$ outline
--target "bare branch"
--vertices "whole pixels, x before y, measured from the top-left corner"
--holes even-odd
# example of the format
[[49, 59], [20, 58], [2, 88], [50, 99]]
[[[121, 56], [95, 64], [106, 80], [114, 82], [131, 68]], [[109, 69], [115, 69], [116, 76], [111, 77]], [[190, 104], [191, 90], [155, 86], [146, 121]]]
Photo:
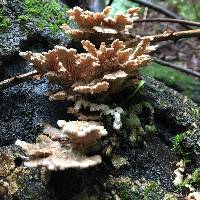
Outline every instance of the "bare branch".
[[200, 37], [200, 29], [196, 29], [194, 30], [181, 31], [177, 32], [165, 32], [162, 34], [155, 35], [142, 37], [141, 39], [143, 39], [147, 37], [149, 37], [153, 38], [152, 42], [157, 42], [171, 40], [176, 41], [183, 38]]
[[195, 71], [193, 71], [187, 68], [183, 68], [175, 64], [165, 61], [159, 59], [154, 57], [153, 59], [156, 63], [172, 68], [178, 70], [187, 74], [189, 74], [198, 78], [200, 78], [200, 73]]
[[171, 31], [167, 31], [161, 34], [146, 36], [141, 37], [137, 37], [126, 42], [126, 47], [132, 47], [138, 43], [140, 41], [146, 38], [151, 38], [151, 43], [154, 43], [163, 41], [167, 41], [171, 40], [175, 42], [180, 39], [187, 38], [196, 37], [200, 37], [200, 29], [196, 29], [194, 30], [181, 31], [175, 32]]
[[12, 87], [13, 86], [29, 80], [33, 79], [34, 75], [35, 76], [40, 74], [35, 70], [24, 74], [23, 74], [12, 77], [9, 79], [4, 80], [0, 82], [0, 89], [5, 89], [9, 87]]
[[166, 18], [152, 18], [148, 19], [139, 19], [134, 21], [134, 23], [150, 22], [164, 22], [173, 23], [177, 23], [182, 25], [183, 24], [185, 25], [196, 26], [200, 27], [200, 22], [196, 22], [187, 20], [176, 19]]

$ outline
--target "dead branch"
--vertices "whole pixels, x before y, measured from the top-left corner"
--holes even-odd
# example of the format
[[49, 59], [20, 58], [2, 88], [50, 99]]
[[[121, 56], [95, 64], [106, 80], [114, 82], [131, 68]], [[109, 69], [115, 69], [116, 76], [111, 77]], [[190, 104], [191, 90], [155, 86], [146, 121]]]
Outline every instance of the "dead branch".
[[154, 57], [153, 59], [156, 63], [172, 68], [178, 70], [187, 74], [189, 74], [198, 78], [200, 78], [200, 73], [195, 71], [193, 71], [187, 68], [183, 68], [175, 64], [165, 61], [159, 59]]
[[141, 37], [137, 37], [133, 39], [126, 42], [126, 48], [131, 47], [138, 43], [140, 41], [146, 38], [151, 38], [151, 42], [152, 44], [158, 42], [167, 41], [171, 40], [175, 42], [179, 40], [179, 39], [195, 37], [200, 37], [200, 29], [196, 29], [194, 30], [180, 31], [176, 32], [170, 31], [165, 31], [164, 33], [155, 35], [145, 36]]
[[182, 19], [184, 18], [163, 7], [156, 4], [154, 4], [148, 1], [142, 0], [130, 0], [133, 2], [140, 4], [140, 5], [148, 7], [154, 10], [163, 14], [168, 17], [176, 19]]
[[12, 87], [13, 86], [29, 80], [33, 79], [34, 75], [35, 76], [40, 74], [35, 70], [24, 74], [18, 75], [2, 81], [0, 83], [0, 89], [5, 89], [9, 87]]
[[173, 23], [177, 23], [183, 25], [183, 24], [185, 25], [196, 26], [200, 27], [200, 22], [196, 22], [187, 20], [176, 19], [166, 18], [151, 18], [149, 19], [139, 19], [134, 21], [134, 23], [138, 23], [149, 22], [164, 22]]
[[141, 39], [145, 39], [143, 38], [149, 37], [153, 38], [152, 42], [157, 42], [171, 40], [176, 41], [183, 38], [200, 37], [200, 29], [196, 29], [194, 30], [181, 31], [175, 32], [165, 32], [162, 34], [155, 35], [142, 37]]

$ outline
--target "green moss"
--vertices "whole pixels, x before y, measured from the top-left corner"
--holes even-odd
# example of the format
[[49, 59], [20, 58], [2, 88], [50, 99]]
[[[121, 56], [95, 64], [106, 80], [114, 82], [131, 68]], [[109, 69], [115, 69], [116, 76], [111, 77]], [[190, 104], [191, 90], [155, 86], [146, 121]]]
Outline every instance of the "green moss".
[[200, 186], [200, 168], [197, 168], [197, 170], [196, 168], [192, 174], [191, 178], [183, 182], [185, 182], [185, 184], [187, 184], [191, 185], [195, 187], [196, 186]]
[[119, 155], [114, 154], [111, 161], [112, 161], [113, 166], [117, 169], [118, 169], [124, 166], [129, 165], [129, 163], [125, 157], [122, 157]]
[[[144, 125], [149, 124], [153, 124], [154, 113], [154, 109], [150, 103], [148, 102], [141, 102], [141, 103], [130, 106], [126, 112], [125, 118], [125, 122], [126, 126], [132, 129], [133, 128], [138, 128], [142, 126], [141, 120], [141, 118], [144, 124]], [[143, 118], [144, 116], [144, 120]]]
[[144, 111], [146, 114], [147, 115], [153, 115], [154, 111], [154, 109], [152, 105], [148, 102], [144, 101], [145, 102], [141, 102], [137, 104], [133, 105], [130, 106], [128, 110], [128, 112], [133, 113], [137, 114], [135, 115], [141, 115]]
[[24, 0], [23, 5], [25, 11], [24, 15], [19, 16], [18, 20], [19, 19], [21, 21], [23, 20], [28, 21], [32, 21], [32, 19], [36, 20], [36, 24], [39, 29], [43, 29], [46, 27], [55, 32], [59, 30], [62, 24], [67, 22], [66, 12], [68, 9], [68, 7], [64, 5], [61, 6], [59, 2], [58, 4], [58, 0]]
[[179, 185], [178, 186], [176, 191], [178, 192], [183, 191], [186, 187], [187, 189], [189, 185], [190, 186], [197, 188], [195, 187], [199, 187], [200, 183], [200, 168], [195, 169], [192, 173], [191, 176], [186, 177], [184, 181]]
[[188, 148], [184, 145], [184, 140], [186, 139], [186, 135], [182, 133], [180, 134], [178, 134], [173, 138], [172, 143], [172, 148], [173, 146], [172, 150], [183, 160], [184, 160], [185, 163], [190, 162], [189, 155], [190, 153], [191, 155], [191, 153]]
[[158, 200], [162, 199], [160, 197], [159, 191], [160, 192], [159, 188], [157, 183], [153, 181], [150, 181], [146, 187], [145, 186], [144, 193], [144, 200], [150, 200], [150, 199], [154, 200]]
[[6, 30], [11, 24], [11, 22], [10, 18], [7, 17], [3, 9], [3, 8], [0, 7], [0, 32], [2, 32]]
[[173, 149], [177, 154], [182, 155], [183, 155], [182, 147], [182, 143], [184, 139], [184, 138], [183, 134], [177, 134], [173, 139], [172, 141]]
[[197, 102], [200, 102], [200, 82], [185, 74], [176, 70], [154, 63], [151, 63], [150, 65], [142, 69], [141, 71], [145, 74], [155, 78], [156, 79], [164, 83], [168, 86], [180, 92], [184, 95], [187, 96]]
[[126, 118], [125, 125], [125, 126], [130, 128], [131, 129], [137, 128], [141, 126], [141, 124], [140, 120], [135, 113], [130, 113], [130, 115]]
[[120, 185], [119, 183], [119, 189], [120, 193], [119, 195], [121, 200], [131, 200], [129, 199], [133, 200], [136, 200], [141, 199], [141, 195], [137, 192], [136, 191], [132, 191], [130, 186], [129, 185], [125, 183], [121, 183]]
[[116, 184], [119, 196], [120, 196], [120, 199], [125, 200], [159, 200], [164, 198], [161, 198], [167, 194], [165, 190], [159, 185], [154, 181], [148, 181], [142, 182], [138, 180], [134, 181], [133, 182], [129, 180], [125, 181], [122, 180], [117, 183]]
[[133, 105], [129, 108], [129, 111], [132, 112], [136, 113], [137, 115], [142, 113], [143, 106], [142, 101], [141, 103]]
[[193, 161], [193, 165], [195, 162], [197, 161], [195, 161], [198, 156], [198, 151], [199, 153], [198, 147], [199, 137], [200, 133], [198, 129], [193, 129], [195, 130], [189, 130], [183, 133], [179, 134], [178, 134], [173, 138], [172, 143], [173, 148], [171, 149], [175, 151], [175, 152], [184, 162], [189, 163], [192, 161]]
[[151, 113], [154, 113], [154, 109], [152, 105], [151, 104], [151, 103], [145, 101], [144, 103], [143, 101], [143, 106], [148, 109]]
[[[200, 7], [200, 3], [199, 1], [183, 0], [168, 0], [167, 3], [171, 6], [173, 6], [177, 8], [177, 13], [178, 13], [182, 16], [186, 18], [194, 21], [198, 21], [200, 19], [200, 15], [199, 11]], [[191, 2], [196, 2], [194, 3]]]
[[145, 131], [147, 134], [154, 135], [156, 132], [156, 127], [153, 125], [145, 125]]
[[[148, 102], [142, 102], [137, 104], [129, 106], [127, 110], [125, 112], [126, 114], [124, 115], [123, 122], [124, 128], [128, 134], [129, 141], [130, 141], [134, 146], [136, 142], [140, 140], [140, 142], [144, 141], [149, 138], [150, 134], [151, 136], [154, 135], [156, 132], [156, 128], [154, 125], [154, 109], [150, 103]], [[142, 137], [137, 137], [140, 136]]]
[[137, 134], [135, 129], [133, 130], [132, 130], [131, 134], [129, 136], [129, 140], [132, 144], [136, 144], [135, 143], [137, 139]]

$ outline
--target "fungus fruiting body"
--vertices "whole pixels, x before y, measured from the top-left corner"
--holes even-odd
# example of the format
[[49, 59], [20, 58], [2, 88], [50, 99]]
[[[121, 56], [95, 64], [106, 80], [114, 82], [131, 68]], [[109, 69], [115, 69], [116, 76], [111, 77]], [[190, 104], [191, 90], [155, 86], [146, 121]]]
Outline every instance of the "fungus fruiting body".
[[72, 28], [66, 24], [64, 24], [60, 27], [64, 30], [65, 33], [69, 34], [74, 38], [78, 40], [85, 39], [93, 39], [95, 35], [96, 37], [97, 35], [100, 40], [106, 40], [113, 37], [120, 38], [124, 39], [129, 37], [129, 31], [133, 26], [135, 20], [139, 18], [137, 16], [140, 9], [139, 7], [128, 9], [127, 14], [117, 14], [116, 16], [112, 17], [109, 16], [111, 9], [111, 7], [107, 7], [101, 12], [94, 13], [89, 11], [85, 11], [82, 9], [78, 7], [74, 7], [74, 8], [68, 11], [69, 18], [77, 23], [78, 27], [79, 28]]
[[17, 140], [15, 144], [23, 149], [28, 156], [28, 160], [24, 164], [28, 167], [45, 167], [49, 170], [53, 170], [54, 171], [58, 170], [62, 170], [70, 168], [85, 168], [99, 164], [103, 161], [100, 155], [89, 156], [84, 155], [84, 150], [103, 136], [107, 135], [107, 131], [100, 124], [96, 122], [76, 121], [67, 122], [63, 120], [59, 120], [58, 125], [63, 129], [58, 129], [48, 126], [44, 129], [43, 133], [37, 137], [36, 144], [30, 144], [21, 140]]
[[[110, 45], [102, 41], [98, 49], [90, 40], [81, 40], [85, 53], [78, 53], [76, 49], [59, 46], [55, 46], [53, 50], [49, 50], [48, 52], [36, 53], [29, 51], [20, 53], [21, 56], [33, 64], [36, 70], [47, 78], [50, 84], [57, 84], [63, 88], [55, 93], [49, 93], [49, 100], [62, 100], [69, 99], [75, 101], [74, 106], [67, 110], [78, 116], [79, 121], [69, 121], [59, 120], [58, 125], [61, 129], [57, 129], [50, 126], [46, 126], [42, 134], [38, 136], [36, 144], [29, 144], [23, 141], [17, 140], [16, 145], [20, 146], [28, 154], [28, 159], [25, 163], [26, 166], [33, 167], [44, 166], [50, 170], [61, 170], [69, 168], [86, 168], [101, 163], [101, 155], [96, 155], [88, 157], [85, 153], [88, 148], [103, 136], [108, 134], [101, 122], [101, 116], [110, 115], [113, 117], [113, 129], [120, 129], [122, 126], [121, 116], [124, 112], [121, 107], [111, 108], [105, 104], [98, 104], [95, 99], [100, 93], [102, 99], [117, 93], [129, 85], [130, 79], [132, 85], [138, 81], [138, 74], [139, 68], [147, 64], [151, 59], [149, 53], [154, 47], [150, 46], [151, 38], [149, 37], [141, 40], [134, 48], [126, 48], [125, 42], [118, 39], [113, 40]], [[128, 34], [129, 28], [137, 17], [137, 13], [139, 12], [139, 8], [129, 9], [126, 15], [117, 15], [113, 18], [109, 17], [110, 7], [105, 8], [102, 13], [93, 13], [76, 7], [68, 12], [69, 16], [79, 25], [79, 29], [72, 29], [65, 25], [62, 26], [64, 30], [74, 36], [88, 32], [95, 34], [101, 32], [104, 36], [111, 32], [123, 34]], [[87, 115], [81, 113], [82, 108], [88, 110]], [[97, 112], [99, 116], [89, 115]], [[89, 97], [94, 97], [91, 104]], [[98, 119], [100, 122], [92, 121]]]
[[141, 41], [136, 47], [134, 51], [131, 48], [125, 49], [125, 45], [123, 41], [116, 40], [112, 42], [111, 47], [107, 47], [105, 43], [102, 42], [98, 50], [90, 41], [82, 41], [83, 48], [88, 52], [86, 53], [79, 53], [73, 48], [68, 49], [65, 47], [57, 46], [52, 50], [43, 53], [21, 52], [20, 55], [32, 63], [34, 66], [41, 74], [46, 76], [50, 83], [56, 83], [63, 86], [64, 91], [60, 92], [52, 97], [52, 99], [62, 100], [66, 98], [70, 95], [95, 94], [106, 92], [111, 93], [115, 93], [117, 92], [126, 85], [125, 83], [128, 78], [136, 79], [139, 67], [146, 65], [151, 59], [148, 54], [151, 49], [149, 37]]

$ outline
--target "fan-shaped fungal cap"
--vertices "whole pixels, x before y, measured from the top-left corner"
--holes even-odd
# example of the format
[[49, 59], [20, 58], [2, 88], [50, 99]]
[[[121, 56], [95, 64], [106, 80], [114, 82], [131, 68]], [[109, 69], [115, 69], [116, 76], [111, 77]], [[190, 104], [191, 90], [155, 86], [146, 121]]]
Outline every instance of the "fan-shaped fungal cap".
[[[24, 163], [25, 166], [30, 167], [45, 167], [49, 170], [57, 171], [58, 170], [64, 170], [70, 168], [81, 168], [81, 169], [90, 167], [101, 163], [102, 161], [101, 157], [100, 155], [96, 155], [88, 157], [87, 157], [76, 152], [71, 150], [68, 150], [63, 147], [61, 147], [61, 144], [57, 141], [52, 141], [49, 137], [49, 141], [47, 143], [46, 138], [44, 141], [42, 140], [35, 144], [30, 144], [23, 141], [18, 140], [16, 141], [16, 145], [20, 146], [23, 150], [25, 150], [26, 154], [30, 156], [29, 160]], [[43, 147], [42, 149], [41, 144], [41, 142]]]
[[62, 136], [63, 138], [68, 137], [72, 143], [73, 146], [79, 148], [83, 148], [87, 147], [91, 144], [95, 142], [95, 141], [108, 134], [104, 127], [99, 124], [99, 123], [91, 121], [90, 122], [84, 121], [71, 121], [67, 122], [64, 120], [58, 120], [57, 125], [62, 128]]
[[90, 41], [86, 40], [82, 41], [83, 48], [88, 52], [86, 53], [78, 53], [75, 49], [57, 46], [51, 51], [41, 53], [23, 52], [19, 53], [26, 59], [33, 63], [38, 72], [46, 76], [50, 83], [57, 83], [63, 86], [64, 91], [50, 97], [51, 100], [63, 100], [74, 95], [102, 93], [102, 92], [115, 93], [126, 85], [124, 84], [128, 77], [134, 78], [138, 72], [138, 68], [148, 63], [151, 59], [148, 53], [152, 49], [150, 45], [151, 38], [146, 38], [139, 43], [134, 52], [131, 48], [125, 49], [125, 43], [117, 39], [113, 41], [110, 47], [106, 46], [106, 44], [102, 42], [98, 50]]

